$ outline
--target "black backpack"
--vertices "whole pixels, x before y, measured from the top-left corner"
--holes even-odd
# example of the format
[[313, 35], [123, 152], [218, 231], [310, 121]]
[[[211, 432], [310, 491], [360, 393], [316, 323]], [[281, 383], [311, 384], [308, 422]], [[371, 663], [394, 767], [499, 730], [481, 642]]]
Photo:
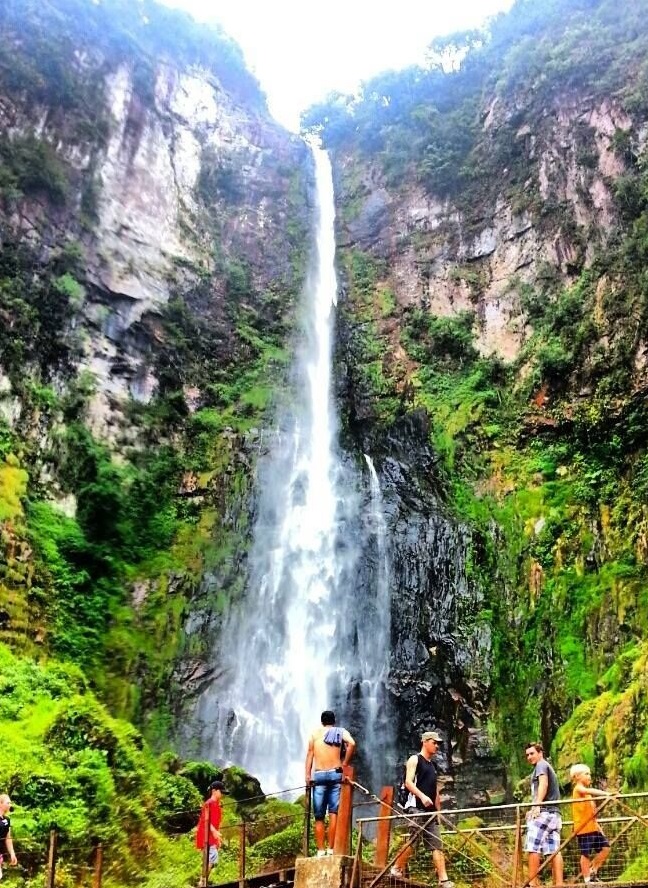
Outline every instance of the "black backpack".
[[400, 783], [396, 790], [396, 802], [397, 806], [403, 809], [405, 808], [410, 793], [405, 784], [406, 774], [406, 766], [404, 766]]

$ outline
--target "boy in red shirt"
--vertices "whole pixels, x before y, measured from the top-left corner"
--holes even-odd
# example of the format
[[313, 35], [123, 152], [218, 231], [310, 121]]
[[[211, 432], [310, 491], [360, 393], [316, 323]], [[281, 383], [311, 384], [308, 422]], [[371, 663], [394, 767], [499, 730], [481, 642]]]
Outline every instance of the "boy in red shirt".
[[204, 850], [207, 833], [209, 834], [208, 843], [209, 847], [207, 877], [218, 860], [218, 850], [221, 845], [221, 837], [220, 828], [222, 817], [222, 796], [227, 793], [224, 784], [220, 781], [213, 781], [208, 788], [210, 795], [203, 805], [201, 811], [196, 833], [196, 846], [200, 851]]

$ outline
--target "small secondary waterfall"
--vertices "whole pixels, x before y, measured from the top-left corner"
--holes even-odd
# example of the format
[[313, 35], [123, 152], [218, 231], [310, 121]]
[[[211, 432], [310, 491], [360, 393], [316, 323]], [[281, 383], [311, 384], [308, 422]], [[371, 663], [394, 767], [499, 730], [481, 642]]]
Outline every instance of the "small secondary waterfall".
[[378, 475], [370, 455], [364, 454], [369, 473], [369, 486], [370, 500], [365, 522], [366, 528], [365, 559], [371, 564], [372, 569], [363, 603], [361, 620], [363, 628], [358, 633], [358, 661], [356, 667], [359, 671], [361, 717], [365, 725], [365, 735], [371, 739], [372, 749], [379, 751], [379, 757], [369, 756], [367, 760], [367, 768], [371, 776], [373, 786], [378, 787], [386, 780], [391, 780], [389, 765], [393, 752], [391, 746], [393, 741], [392, 714], [387, 691], [391, 624], [390, 565], [388, 539], [383, 500]]
[[[289, 407], [279, 416], [279, 425], [267, 456], [261, 459], [257, 472], [257, 512], [249, 561], [249, 579], [243, 601], [234, 604], [224, 620], [219, 650], [215, 652], [216, 677], [199, 702], [198, 715], [203, 723], [203, 752], [218, 761], [238, 763], [259, 779], [266, 792], [303, 785], [306, 742], [323, 709], [335, 708], [340, 724], [357, 726], [360, 743], [373, 734], [378, 720], [385, 714], [384, 690], [388, 666], [389, 628], [389, 594], [385, 524], [380, 511], [380, 489], [373, 463], [367, 458], [371, 490], [369, 518], [362, 516], [361, 475], [349, 460], [343, 461], [337, 446], [337, 426], [331, 396], [332, 335], [337, 286], [335, 266], [334, 199], [330, 162], [325, 152], [313, 146], [317, 204], [315, 248], [306, 285], [300, 345], [295, 358], [293, 391]], [[361, 595], [357, 582], [365, 546], [373, 549], [371, 577]], [[370, 754], [377, 757], [390, 728], [386, 725]]]

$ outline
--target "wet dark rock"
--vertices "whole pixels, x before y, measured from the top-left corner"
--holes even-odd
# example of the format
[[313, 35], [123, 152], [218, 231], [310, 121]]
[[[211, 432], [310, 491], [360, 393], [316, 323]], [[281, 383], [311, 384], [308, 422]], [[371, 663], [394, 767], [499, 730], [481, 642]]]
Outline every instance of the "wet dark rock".
[[[404, 417], [378, 437], [374, 433], [357, 443], [358, 449], [371, 453], [379, 476], [390, 550], [391, 636], [389, 691], [393, 736], [391, 746], [380, 749], [382, 738], [366, 738], [373, 755], [385, 757], [383, 782], [396, 782], [406, 757], [420, 748], [420, 734], [430, 728], [438, 729], [447, 740], [437, 759], [441, 771], [457, 780], [445, 788], [454, 802], [469, 804], [484, 801], [487, 792], [498, 793], [503, 782], [502, 768], [492, 759], [481, 723], [488, 701], [488, 670], [490, 655], [490, 638], [484, 627], [472, 629], [482, 598], [476, 585], [467, 577], [466, 562], [472, 541], [470, 531], [449, 513], [445, 500], [444, 482], [439, 460], [429, 444], [428, 415], [419, 410]], [[372, 551], [367, 548], [358, 591], [362, 595], [363, 578], [371, 573]], [[354, 725], [352, 705], [348, 721]]]

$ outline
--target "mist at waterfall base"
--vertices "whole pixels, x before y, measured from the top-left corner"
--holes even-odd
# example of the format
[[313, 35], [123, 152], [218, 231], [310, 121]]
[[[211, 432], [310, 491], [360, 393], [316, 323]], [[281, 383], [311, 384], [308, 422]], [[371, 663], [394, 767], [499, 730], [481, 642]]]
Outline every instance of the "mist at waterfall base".
[[335, 265], [334, 200], [331, 167], [326, 153], [313, 145], [316, 207], [312, 256], [303, 298], [303, 313], [295, 354], [290, 402], [280, 406], [267, 453], [260, 457], [256, 472], [256, 511], [246, 590], [225, 616], [213, 664], [216, 677], [199, 701], [197, 716], [202, 725], [202, 754], [219, 763], [239, 765], [259, 779], [265, 793], [303, 787], [307, 740], [324, 709], [335, 709], [338, 723], [351, 730], [357, 742], [360, 773], [378, 790], [393, 748], [393, 727], [386, 688], [388, 673], [390, 632], [389, 558], [378, 476], [371, 460], [342, 454], [337, 442], [338, 427], [332, 396], [332, 346], [337, 288]]

